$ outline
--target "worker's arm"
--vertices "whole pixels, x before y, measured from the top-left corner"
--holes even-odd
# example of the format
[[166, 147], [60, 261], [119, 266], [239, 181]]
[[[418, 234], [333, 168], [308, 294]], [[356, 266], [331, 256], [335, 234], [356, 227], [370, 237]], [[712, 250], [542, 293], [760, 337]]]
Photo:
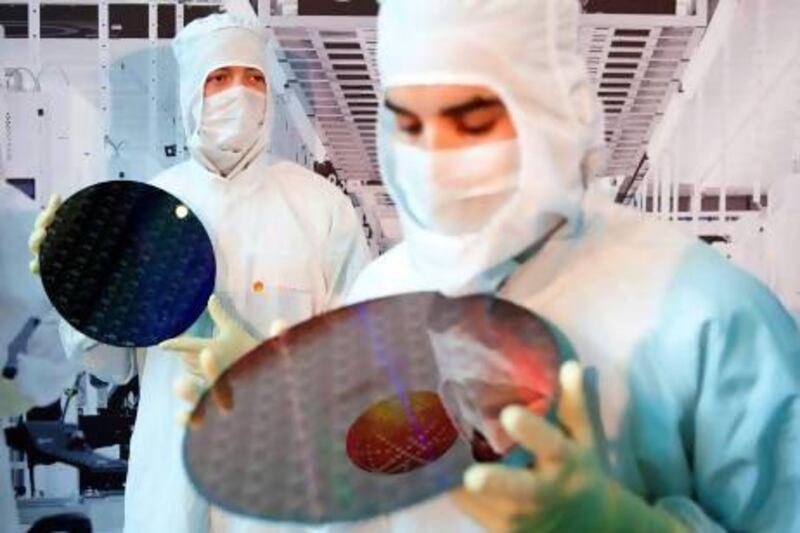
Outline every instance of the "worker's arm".
[[330, 231], [327, 240], [327, 248], [325, 256], [325, 273], [327, 289], [326, 302], [326, 309], [333, 309], [343, 304], [345, 297], [361, 271], [371, 260], [371, 256], [364, 233], [349, 198], [343, 194], [339, 194], [337, 204], [334, 210]]
[[748, 531], [775, 532], [800, 531], [800, 454], [800, 334], [792, 318], [765, 286], [704, 246], [698, 245], [673, 279], [653, 332], [630, 365], [628, 386], [633, 399], [628, 408], [628, 436], [638, 454], [634, 457], [645, 492], [658, 495], [656, 504], [691, 526], [694, 531]]
[[144, 362], [144, 349], [117, 347], [103, 344], [88, 337], [75, 329], [62, 318], [59, 325], [59, 332], [62, 345], [68, 359], [75, 362], [88, 372], [105, 381], [116, 384], [124, 384], [131, 380], [137, 373], [137, 360]]
[[703, 531], [710, 515], [726, 530], [773, 532], [800, 531], [800, 415], [800, 335], [793, 320], [771, 294], [757, 282], [743, 277], [739, 283], [728, 284], [730, 305], [720, 310], [718, 319], [708, 322], [698, 340], [702, 358], [698, 361], [698, 395], [691, 420], [692, 439], [687, 443], [691, 451], [695, 499], [669, 498], [659, 501], [660, 506]]
[[28, 338], [23, 341], [22, 351], [17, 360], [17, 372], [14, 380], [22, 393], [32, 400], [33, 405], [47, 405], [59, 398], [74, 381], [79, 369], [78, 365], [65, 357], [59, 338], [59, 327], [60, 317], [48, 302], [42, 301], [41, 310], [36, 314], [35, 325]]

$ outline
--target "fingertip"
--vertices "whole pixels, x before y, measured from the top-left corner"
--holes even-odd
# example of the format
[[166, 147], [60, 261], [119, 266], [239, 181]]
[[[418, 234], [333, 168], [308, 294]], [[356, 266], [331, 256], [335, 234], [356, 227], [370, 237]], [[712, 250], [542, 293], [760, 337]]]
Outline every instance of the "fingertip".
[[463, 483], [466, 489], [472, 492], [481, 492], [486, 488], [489, 475], [491, 470], [486, 465], [473, 465], [466, 470], [463, 477]]
[[223, 386], [221, 381], [212, 390], [214, 394], [215, 402], [219, 409], [220, 412], [224, 417], [232, 413], [234, 408], [234, 403], [231, 391]]
[[29, 265], [29, 269], [32, 274], [38, 275], [40, 271], [39, 259], [34, 259], [30, 261]]
[[287, 324], [284, 320], [280, 319], [275, 319], [272, 323], [270, 327], [270, 336], [273, 337], [280, 336], [287, 328]]
[[203, 424], [204, 420], [204, 413], [200, 411], [197, 411], [190, 414], [189, 421], [189, 428], [193, 430], [197, 430], [201, 428]]
[[179, 349], [183, 346], [180, 338], [173, 338], [162, 341], [158, 344], [158, 348], [167, 351], [174, 351], [179, 352], [183, 350]]
[[208, 303], [207, 305], [210, 311], [212, 311], [212, 309], [214, 313], [223, 313], [224, 311], [222, 306], [222, 302], [216, 294], [212, 293], [209, 297]]
[[44, 231], [40, 228], [36, 228], [31, 234], [28, 241], [28, 245], [30, 252], [34, 254], [38, 254], [43, 239], [43, 235]]
[[191, 413], [187, 411], [181, 411], [175, 414], [175, 421], [179, 426], [184, 427], [189, 427], [191, 420]]
[[172, 385], [173, 393], [181, 399], [186, 400], [187, 398], [187, 389], [188, 389], [186, 381], [184, 378], [178, 378], [173, 381]]
[[220, 300], [214, 293], [209, 298], [207, 306], [208, 311], [213, 321], [219, 326], [225, 326], [230, 320], [230, 318], [225, 310], [224, 310]]
[[47, 228], [52, 223], [55, 218], [61, 202], [59, 197], [57, 195], [53, 195], [44, 210], [40, 214], [36, 221], [36, 226], [42, 228]]
[[582, 393], [583, 381], [583, 367], [576, 361], [568, 361], [561, 366], [561, 370], [559, 372], [558, 380], [562, 390], [567, 394], [573, 395]]
[[559, 375], [559, 380], [562, 388], [565, 389], [574, 390], [581, 385], [582, 377], [582, 367], [577, 361], [571, 360], [564, 363], [561, 367]]
[[173, 392], [179, 395], [181, 395], [179, 393], [183, 391], [185, 386], [184, 383], [184, 377], [180, 377], [173, 380], [172, 385]]
[[40, 211], [38, 213], [34, 219], [33, 228], [36, 229], [42, 227], [44, 221], [47, 217], [49, 206], [49, 202], [47, 206], [46, 206]]
[[500, 416], [500, 421], [502, 425], [507, 431], [511, 428], [517, 427], [524, 418], [530, 414], [528, 409], [520, 405], [509, 405], [502, 410]]

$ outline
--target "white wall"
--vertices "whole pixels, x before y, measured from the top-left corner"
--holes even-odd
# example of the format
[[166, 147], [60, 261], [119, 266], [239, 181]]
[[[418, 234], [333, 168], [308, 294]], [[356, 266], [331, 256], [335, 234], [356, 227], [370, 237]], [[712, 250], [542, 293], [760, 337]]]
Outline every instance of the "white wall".
[[[669, 201], [677, 187], [692, 198], [691, 212], [679, 214], [696, 234], [722, 233], [731, 237], [731, 243], [722, 249], [735, 262], [752, 272], [770, 286], [793, 312], [800, 313], [800, 170], [800, 5], [797, 0], [722, 0], [705, 37], [693, 57], [682, 82], [683, 91], [670, 105], [648, 148], [651, 164], [645, 186], [639, 190], [638, 204], [642, 206], [643, 194], [654, 194], [664, 200], [664, 209], [656, 215], [669, 219], [678, 218]], [[700, 194], [721, 195], [736, 193], [757, 198], [767, 193], [769, 207], [760, 211], [735, 212], [722, 203], [716, 212], [700, 212]]]

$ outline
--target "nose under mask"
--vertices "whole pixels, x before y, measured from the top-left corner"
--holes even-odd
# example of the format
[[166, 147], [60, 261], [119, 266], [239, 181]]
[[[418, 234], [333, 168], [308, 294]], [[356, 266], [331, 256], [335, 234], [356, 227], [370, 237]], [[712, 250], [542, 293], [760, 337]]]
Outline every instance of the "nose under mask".
[[256, 142], [263, 126], [266, 113], [266, 94], [244, 87], [239, 86], [224, 91], [205, 99], [199, 134], [201, 149], [206, 156], [222, 174], [227, 174], [239, 163], [248, 151]]
[[472, 148], [428, 151], [400, 142], [394, 142], [395, 179], [405, 201], [406, 206], [418, 223], [428, 229], [446, 234], [472, 233], [484, 226], [517, 189], [519, 182], [520, 156], [518, 141], [514, 139], [483, 144]]

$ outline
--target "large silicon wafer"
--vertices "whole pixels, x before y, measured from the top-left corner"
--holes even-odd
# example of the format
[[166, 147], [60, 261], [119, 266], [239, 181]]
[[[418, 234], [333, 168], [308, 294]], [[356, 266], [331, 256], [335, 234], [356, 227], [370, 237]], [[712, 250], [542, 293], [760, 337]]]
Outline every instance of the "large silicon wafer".
[[[189, 476], [201, 494], [216, 505], [233, 512], [272, 521], [315, 523], [355, 521], [394, 511], [460, 486], [464, 469], [473, 462], [462, 423], [463, 413], [451, 412], [465, 405], [439, 395], [450, 386], [471, 388], [469, 365], [480, 365], [484, 357], [498, 357], [500, 365], [510, 364], [518, 387], [502, 384], [503, 404], [524, 403], [548, 410], [555, 399], [559, 355], [548, 329], [533, 313], [505, 301], [481, 295], [450, 300], [434, 293], [417, 293], [366, 302], [340, 309], [295, 326], [279, 337], [270, 339], [238, 361], [197, 404], [193, 417], [203, 416], [201, 425], [187, 430], [183, 454]], [[227, 401], [218, 404], [214, 397], [227, 396]]]
[[46, 293], [56, 309], [73, 327], [92, 338], [109, 345], [147, 347], [183, 333], [202, 313], [213, 290], [216, 268], [211, 241], [200, 221], [179, 199], [156, 187], [133, 181], [112, 181], [93, 185], [71, 196], [58, 210], [41, 248], [41, 275]]

